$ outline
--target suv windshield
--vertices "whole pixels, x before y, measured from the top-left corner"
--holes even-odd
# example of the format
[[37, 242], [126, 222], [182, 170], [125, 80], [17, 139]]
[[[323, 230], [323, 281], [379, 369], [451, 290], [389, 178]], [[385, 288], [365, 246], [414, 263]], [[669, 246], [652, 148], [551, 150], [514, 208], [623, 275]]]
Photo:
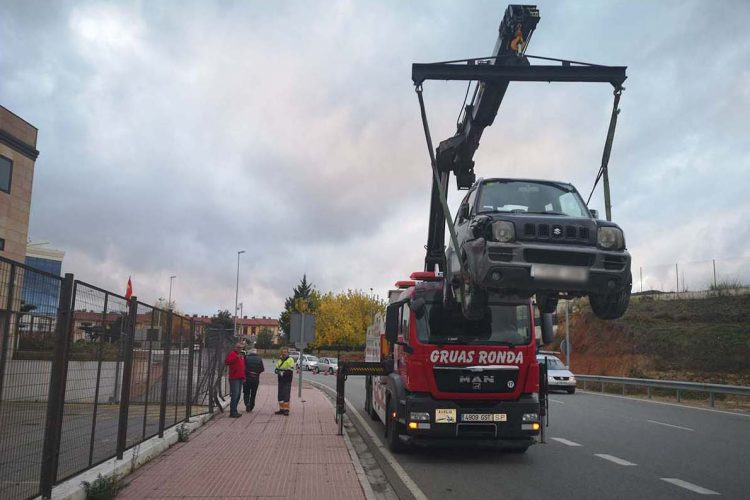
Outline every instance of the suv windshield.
[[500, 180], [490, 180], [481, 185], [479, 193], [479, 201], [477, 207], [477, 213], [497, 212], [547, 214], [580, 217], [588, 217], [589, 213], [579, 194], [572, 188], [566, 188], [562, 184], [528, 181]]
[[527, 345], [531, 339], [529, 305], [488, 304], [483, 319], [476, 321], [469, 321], [464, 318], [460, 311], [447, 311], [443, 308], [441, 303], [427, 303], [423, 315], [417, 319], [416, 329], [419, 342], [442, 344], [446, 343], [471, 344]]

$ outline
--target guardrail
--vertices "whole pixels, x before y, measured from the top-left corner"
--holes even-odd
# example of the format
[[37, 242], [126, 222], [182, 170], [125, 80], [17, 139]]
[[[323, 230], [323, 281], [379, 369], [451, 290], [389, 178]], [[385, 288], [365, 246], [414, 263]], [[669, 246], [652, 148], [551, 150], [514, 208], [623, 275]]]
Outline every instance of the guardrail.
[[742, 386], [713, 384], [664, 380], [636, 378], [617, 377], [592, 375], [580, 375], [576, 374], [576, 379], [583, 382], [583, 389], [586, 390], [586, 382], [600, 383], [600, 391], [604, 393], [604, 388], [605, 384], [622, 385], [622, 393], [626, 396], [626, 386], [638, 386], [647, 388], [648, 399], [652, 399], [652, 388], [672, 389], [676, 391], [676, 398], [679, 403], [681, 400], [681, 391], [704, 392], [709, 394], [710, 404], [713, 408], [715, 400], [715, 394], [728, 394], [746, 396], [750, 396], [750, 387]]

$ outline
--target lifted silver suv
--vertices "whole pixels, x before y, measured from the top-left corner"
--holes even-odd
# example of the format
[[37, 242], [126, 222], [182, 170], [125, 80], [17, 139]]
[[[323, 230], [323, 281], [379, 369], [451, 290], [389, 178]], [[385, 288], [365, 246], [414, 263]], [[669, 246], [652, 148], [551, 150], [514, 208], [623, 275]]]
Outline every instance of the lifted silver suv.
[[598, 220], [586, 206], [575, 187], [567, 183], [538, 180], [493, 178], [478, 180], [469, 191], [459, 207], [455, 224], [460, 253], [456, 254], [450, 246], [447, 252], [447, 273], [446, 300], [459, 302], [467, 319], [483, 315], [488, 292], [506, 295], [535, 296], [542, 312], [554, 312], [558, 298], [588, 296], [594, 313], [602, 319], [616, 319], [624, 314], [628, 306], [632, 283], [630, 254], [626, 250], [624, 234], [615, 223]]

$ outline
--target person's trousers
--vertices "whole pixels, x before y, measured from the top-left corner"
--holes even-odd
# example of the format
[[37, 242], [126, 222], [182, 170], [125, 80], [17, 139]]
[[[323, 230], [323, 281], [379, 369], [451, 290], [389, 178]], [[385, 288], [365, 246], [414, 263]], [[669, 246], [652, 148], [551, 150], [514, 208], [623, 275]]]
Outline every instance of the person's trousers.
[[259, 382], [259, 378], [250, 376], [251, 377], [247, 377], [244, 383], [243, 390], [244, 403], [246, 407], [250, 410], [254, 409]]
[[292, 383], [291, 379], [287, 381], [283, 380], [279, 380], [278, 385], [278, 398], [279, 406], [281, 410], [289, 410], [289, 405]]
[[241, 397], [241, 395], [243, 380], [241, 379], [229, 379], [230, 393], [230, 415], [237, 415], [238, 413], [237, 407]]

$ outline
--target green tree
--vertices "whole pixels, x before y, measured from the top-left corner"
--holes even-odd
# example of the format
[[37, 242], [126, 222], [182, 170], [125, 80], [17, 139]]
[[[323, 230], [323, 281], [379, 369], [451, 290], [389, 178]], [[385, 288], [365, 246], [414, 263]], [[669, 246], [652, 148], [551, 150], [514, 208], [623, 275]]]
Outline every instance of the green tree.
[[234, 318], [232, 314], [227, 310], [219, 310], [216, 315], [212, 317], [208, 328], [212, 330], [218, 330], [227, 332], [232, 332], [234, 327]]
[[318, 291], [314, 289], [314, 285], [308, 282], [305, 274], [298, 285], [294, 288], [292, 296], [286, 298], [285, 303], [284, 310], [281, 314], [279, 320], [280, 327], [287, 340], [289, 339], [291, 320], [291, 314], [295, 312], [308, 312], [313, 313], [317, 310], [321, 297]]
[[264, 328], [258, 333], [255, 345], [255, 347], [262, 349], [269, 349], [272, 345], [273, 339], [273, 335], [270, 329]]

